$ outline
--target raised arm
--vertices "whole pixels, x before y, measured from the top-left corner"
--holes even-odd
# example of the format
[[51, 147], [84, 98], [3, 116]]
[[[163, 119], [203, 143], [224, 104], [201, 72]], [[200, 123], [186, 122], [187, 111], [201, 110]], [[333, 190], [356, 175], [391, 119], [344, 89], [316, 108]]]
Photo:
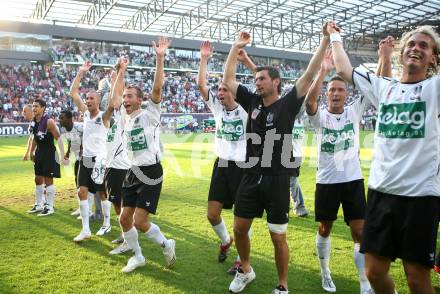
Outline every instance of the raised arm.
[[[110, 124], [111, 118], [113, 114], [114, 109], [116, 108], [114, 102], [112, 98], [114, 91], [114, 86], [116, 82], [117, 76], [117, 70], [112, 70], [111, 75], [111, 88], [109, 94], [108, 102], [107, 104], [107, 108], [104, 113], [103, 112], [102, 119], [103, 123], [106, 128], [110, 128]], [[119, 58], [118, 61], [115, 67], [115, 68], [119, 68], [119, 64], [120, 60]]]
[[251, 42], [251, 37], [249, 33], [245, 32], [240, 32], [239, 37], [236, 39], [231, 48], [226, 62], [224, 71], [223, 82], [230, 91], [235, 98], [236, 96], [237, 89], [239, 84], [236, 81], [236, 73], [237, 59], [240, 49], [244, 48], [248, 44]]
[[394, 48], [394, 38], [391, 36], [387, 36], [387, 38], [381, 40], [379, 44], [378, 54], [379, 58], [378, 67], [376, 71], [376, 75], [379, 76], [388, 77], [392, 77], [392, 55]]
[[335, 66], [337, 74], [346, 81], [351, 84], [353, 84], [352, 76], [353, 68], [349, 59], [343, 47], [342, 39], [340, 35], [340, 28], [335, 24], [337, 23], [330, 21], [327, 26], [327, 31], [330, 35], [332, 48], [333, 59]]
[[307, 114], [312, 115], [316, 114], [318, 107], [318, 97], [321, 91], [322, 86], [325, 78], [331, 71], [334, 67], [332, 57], [331, 50], [328, 50], [326, 53], [320, 69], [309, 91], [306, 96], [305, 100], [306, 110]]
[[213, 48], [210, 42], [208, 41], [203, 41], [200, 48], [200, 62], [198, 74], [197, 78], [197, 82], [198, 88], [204, 100], [207, 101], [208, 99], [208, 93], [209, 89], [207, 85], [207, 78], [206, 80], [207, 72], [207, 65], [210, 57], [212, 56], [213, 52]]
[[157, 45], [153, 40], [152, 44], [156, 54], [156, 68], [153, 85], [152, 96], [152, 101], [156, 103], [160, 103], [162, 96], [162, 89], [164, 82], [164, 62], [166, 51], [169, 47], [172, 42], [166, 37], [161, 36]]
[[253, 76], [255, 77], [257, 67], [253, 62], [244, 49], [240, 49], [238, 53], [237, 59], [243, 64], [251, 71]]
[[79, 91], [80, 84], [81, 80], [87, 71], [92, 67], [92, 63], [90, 61], [86, 61], [78, 70], [78, 72], [71, 86], [70, 93], [71, 96], [75, 104], [78, 108], [80, 112], [84, 113], [87, 109], [86, 105], [85, 105], [80, 96]]
[[326, 29], [329, 23], [325, 23], [322, 30], [323, 34], [323, 37], [317, 50], [312, 57], [308, 65], [306, 70], [300, 78], [296, 81], [295, 85], [297, 93], [298, 98], [302, 97], [306, 95], [309, 89], [314, 78], [320, 67], [325, 54], [326, 50], [330, 43], [329, 35]]

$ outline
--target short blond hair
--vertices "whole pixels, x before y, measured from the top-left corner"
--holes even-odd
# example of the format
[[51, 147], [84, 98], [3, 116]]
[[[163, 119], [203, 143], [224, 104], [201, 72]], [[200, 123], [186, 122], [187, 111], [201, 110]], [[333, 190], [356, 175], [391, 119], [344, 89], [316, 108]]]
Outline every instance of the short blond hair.
[[436, 57], [437, 61], [429, 67], [427, 75], [429, 77], [434, 75], [438, 73], [440, 69], [439, 63], [440, 59], [440, 38], [439, 34], [435, 31], [433, 27], [428, 25], [423, 25], [425, 26], [420, 26], [414, 29], [403, 34], [399, 44], [400, 48], [399, 63], [402, 64], [402, 55], [407, 42], [412, 36], [418, 33], [424, 34], [431, 38], [433, 42], [433, 53]]

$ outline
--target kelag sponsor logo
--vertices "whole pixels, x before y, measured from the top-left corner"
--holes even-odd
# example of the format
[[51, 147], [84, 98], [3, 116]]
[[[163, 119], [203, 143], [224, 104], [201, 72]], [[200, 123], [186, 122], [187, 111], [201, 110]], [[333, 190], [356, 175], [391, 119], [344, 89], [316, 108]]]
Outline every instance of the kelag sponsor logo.
[[244, 131], [243, 123], [241, 119], [230, 121], [226, 121], [222, 119], [221, 127], [217, 130], [216, 135], [218, 138], [222, 138], [228, 141], [238, 141], [243, 139]]
[[417, 102], [396, 104], [381, 104], [379, 110], [379, 114], [378, 118], [379, 122], [379, 127], [378, 132], [379, 136], [387, 138], [398, 138], [402, 139], [417, 138], [424, 138], [425, 134], [426, 102], [422, 101]]
[[343, 129], [339, 130], [335, 130], [326, 128], [323, 128], [322, 132], [321, 147], [321, 152], [334, 153], [342, 150], [346, 150], [349, 148], [354, 146], [354, 137], [355, 135], [353, 125], [352, 123], [345, 125]]
[[305, 131], [304, 126], [294, 126], [292, 134], [293, 138], [294, 139], [298, 140], [299, 139], [303, 139], [304, 137]]

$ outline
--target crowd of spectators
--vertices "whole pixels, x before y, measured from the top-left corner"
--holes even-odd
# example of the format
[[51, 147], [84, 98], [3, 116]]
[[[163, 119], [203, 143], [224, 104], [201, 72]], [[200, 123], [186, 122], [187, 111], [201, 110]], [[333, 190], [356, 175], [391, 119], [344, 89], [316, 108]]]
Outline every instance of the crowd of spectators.
[[[54, 45], [52, 49], [54, 59], [57, 61], [83, 63], [86, 59], [98, 64], [114, 64], [119, 56], [128, 56], [131, 61], [132, 65], [146, 67], [155, 67], [155, 56], [151, 47], [128, 46], [114, 45], [108, 44], [105, 46], [100, 46], [95, 43], [91, 43], [64, 41]], [[171, 49], [165, 58], [165, 68], [195, 71], [198, 69], [200, 60], [198, 51], [180, 50], [175, 50]], [[271, 59], [263, 57], [252, 57], [255, 64], [271, 64], [279, 68], [282, 77], [296, 79], [303, 73], [302, 65], [298, 61], [279, 59]], [[215, 53], [210, 60], [208, 64], [208, 70], [212, 72], [223, 72], [226, 59], [226, 54]], [[251, 75], [250, 70], [240, 63], [237, 68], [237, 74]]]
[[[77, 65], [51, 66], [45, 66], [38, 64], [32, 64], [28, 66], [21, 65], [9, 66], [0, 66], [0, 122], [18, 122], [23, 121], [21, 113], [24, 105], [30, 103], [37, 98], [43, 98], [47, 103], [47, 110], [53, 117], [57, 117], [63, 109], [70, 109], [74, 111], [74, 115], [79, 119], [79, 114], [69, 95], [69, 90], [72, 82], [77, 73]], [[197, 89], [196, 72], [175, 72], [167, 71], [165, 83], [163, 89], [163, 101], [161, 105], [163, 113], [206, 113], [210, 112]], [[97, 89], [104, 84], [109, 84], [110, 69], [103, 67], [95, 67], [82, 79], [81, 88], [81, 93], [85, 94], [90, 89]], [[144, 100], [149, 99], [149, 94], [152, 90], [154, 74], [151, 68], [132, 69], [126, 78], [129, 83], [137, 83], [144, 91]], [[238, 81], [252, 88], [252, 76], [240, 76]], [[356, 90], [350, 89], [352, 95], [347, 98], [348, 103], [360, 95]], [[208, 81], [211, 86], [218, 85], [219, 77], [211, 76]], [[371, 117], [375, 115], [375, 110], [370, 108], [365, 111], [365, 117]], [[108, 95], [104, 95], [102, 104], [104, 107]], [[292, 86], [285, 81], [285, 88]], [[321, 103], [326, 103], [326, 99], [321, 99]], [[106, 86], [104, 92], [109, 90], [109, 86]]]

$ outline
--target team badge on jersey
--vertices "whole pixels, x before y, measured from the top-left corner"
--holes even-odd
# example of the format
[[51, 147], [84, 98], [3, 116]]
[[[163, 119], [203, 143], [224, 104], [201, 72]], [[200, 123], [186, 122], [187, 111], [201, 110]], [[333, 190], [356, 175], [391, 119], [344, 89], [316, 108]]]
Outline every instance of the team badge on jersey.
[[417, 85], [419, 86], [415, 87], [411, 96], [410, 99], [413, 100], [421, 101], [421, 97], [422, 89], [423, 89], [422, 85]]
[[266, 118], [266, 127], [271, 126], [273, 126], [273, 120], [274, 116], [273, 113], [269, 112]]
[[256, 108], [257, 109], [254, 109], [251, 115], [251, 119], [255, 120], [259, 114], [260, 112], [260, 110]]

